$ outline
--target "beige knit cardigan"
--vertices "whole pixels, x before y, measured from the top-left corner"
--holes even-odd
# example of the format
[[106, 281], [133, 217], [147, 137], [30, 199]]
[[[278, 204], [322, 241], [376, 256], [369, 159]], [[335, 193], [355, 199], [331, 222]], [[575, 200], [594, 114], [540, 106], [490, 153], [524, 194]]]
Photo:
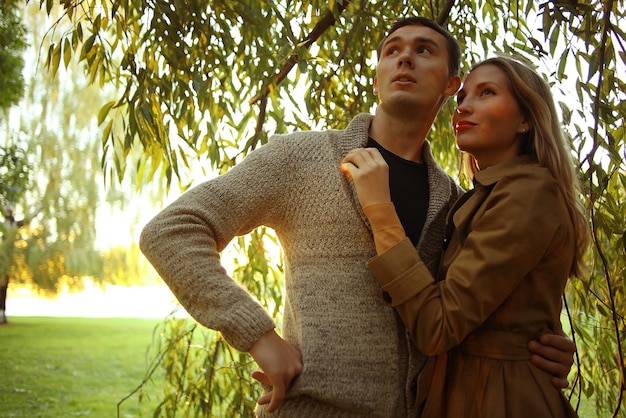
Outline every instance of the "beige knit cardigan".
[[[312, 131], [273, 136], [267, 144], [252, 152], [239, 164], [224, 174], [189, 190], [147, 224], [141, 235], [140, 248], [187, 311], [202, 325], [221, 332], [226, 341], [238, 350], [246, 351], [266, 332], [276, 326], [271, 317], [250, 294], [230, 277], [220, 263], [220, 253], [234, 237], [263, 225], [274, 228], [284, 251], [286, 292], [282, 336], [302, 351], [303, 371], [290, 387], [287, 400], [274, 416], [297, 417], [394, 417], [411, 416], [416, 372], [422, 360], [408, 341], [405, 329], [390, 306], [383, 300], [378, 282], [367, 268], [366, 261], [376, 254], [370, 226], [359, 204], [354, 187], [340, 172], [339, 163], [349, 150], [366, 146], [372, 115], [360, 114], [344, 130]], [[417, 250], [434, 273], [440, 256], [446, 213], [461, 191], [451, 178], [433, 161], [429, 146], [425, 143], [424, 160], [428, 167], [430, 198], [426, 224]], [[257, 409], [258, 416], [270, 416], [262, 406]]]

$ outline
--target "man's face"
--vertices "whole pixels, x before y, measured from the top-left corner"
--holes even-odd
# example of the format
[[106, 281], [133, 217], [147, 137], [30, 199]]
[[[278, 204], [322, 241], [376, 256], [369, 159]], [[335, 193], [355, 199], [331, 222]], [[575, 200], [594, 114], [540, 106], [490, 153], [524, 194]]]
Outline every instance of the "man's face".
[[396, 30], [384, 41], [377, 67], [377, 74], [374, 80], [374, 88], [379, 97], [380, 105], [392, 109], [430, 112], [437, 111], [446, 98], [454, 94], [458, 88], [459, 82], [458, 77], [449, 75], [447, 41], [443, 36], [431, 28], [418, 25], [407, 25]]

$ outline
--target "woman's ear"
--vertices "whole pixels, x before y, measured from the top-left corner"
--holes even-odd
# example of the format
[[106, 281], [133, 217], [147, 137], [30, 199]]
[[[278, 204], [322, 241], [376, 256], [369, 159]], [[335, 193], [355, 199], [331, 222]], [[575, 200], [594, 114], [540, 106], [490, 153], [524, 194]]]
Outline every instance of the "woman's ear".
[[530, 125], [528, 122], [524, 121], [522, 121], [519, 126], [517, 132], [517, 133], [522, 134], [526, 134], [530, 129]]

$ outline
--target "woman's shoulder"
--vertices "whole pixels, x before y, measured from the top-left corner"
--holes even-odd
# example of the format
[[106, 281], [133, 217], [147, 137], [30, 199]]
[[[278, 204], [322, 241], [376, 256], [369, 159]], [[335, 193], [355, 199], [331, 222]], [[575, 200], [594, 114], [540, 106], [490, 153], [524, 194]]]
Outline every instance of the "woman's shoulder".
[[502, 199], [507, 205], [510, 216], [529, 217], [530, 213], [536, 214], [541, 213], [551, 218], [555, 216], [559, 218], [564, 216], [567, 212], [564, 198], [558, 183], [548, 169], [538, 164], [526, 164], [518, 166], [503, 174], [493, 186], [492, 195], [497, 200]]
[[540, 189], [556, 187], [557, 183], [555, 179], [547, 168], [535, 163], [531, 164], [523, 164], [516, 167], [503, 175], [502, 179], [508, 180], [513, 186], [528, 187], [536, 188]]
[[529, 191], [533, 190], [540, 191], [550, 190], [559, 187], [555, 179], [547, 168], [542, 166], [533, 159], [526, 157], [518, 157], [512, 160], [490, 167], [477, 173], [475, 177], [475, 181], [480, 184], [487, 187], [496, 185], [499, 189], [503, 187]]

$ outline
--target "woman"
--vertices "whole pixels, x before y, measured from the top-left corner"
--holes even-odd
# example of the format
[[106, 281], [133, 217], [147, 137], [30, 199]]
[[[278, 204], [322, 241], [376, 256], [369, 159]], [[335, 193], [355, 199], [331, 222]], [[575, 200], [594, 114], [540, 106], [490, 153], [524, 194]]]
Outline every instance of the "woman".
[[385, 164], [378, 151], [371, 149], [355, 150], [344, 159], [343, 171], [354, 180], [362, 207], [371, 224], [378, 255], [367, 264], [381, 283], [384, 297], [397, 311], [409, 330], [414, 342], [421, 351], [431, 356], [420, 377], [417, 399], [426, 418], [453, 417], [534, 417], [576, 417], [575, 413], [560, 391], [550, 384], [550, 376], [532, 365], [526, 343], [544, 333], [556, 333], [560, 328], [560, 299], [568, 277], [579, 274], [587, 237], [586, 222], [582, 205], [577, 198], [577, 183], [574, 166], [561, 130], [549, 86], [537, 73], [514, 59], [499, 57], [480, 62], [472, 69], [458, 95], [458, 107], [453, 117], [457, 145], [465, 155], [466, 168], [473, 177], [475, 188], [460, 199], [448, 215], [448, 237], [436, 281], [428, 272], [414, 248], [405, 236], [390, 199]]

